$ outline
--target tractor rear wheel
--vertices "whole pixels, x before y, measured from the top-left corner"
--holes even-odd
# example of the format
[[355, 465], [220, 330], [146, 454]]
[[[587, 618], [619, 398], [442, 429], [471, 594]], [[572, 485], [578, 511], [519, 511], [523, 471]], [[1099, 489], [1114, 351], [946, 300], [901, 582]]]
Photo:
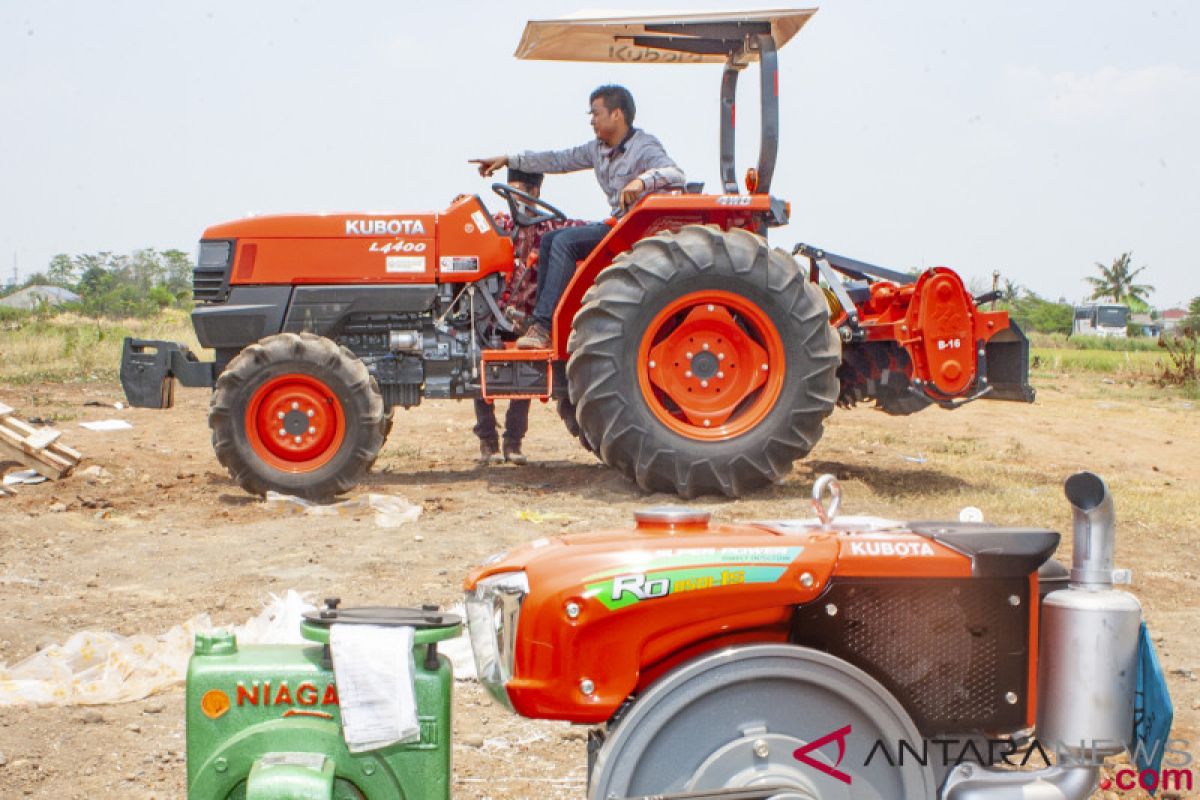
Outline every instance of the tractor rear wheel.
[[569, 341], [568, 385], [584, 438], [595, 446], [602, 460], [647, 490], [673, 492], [687, 498], [710, 493], [738, 496], [778, 480], [816, 444], [837, 399], [840, 343], [829, 321], [829, 307], [819, 288], [808, 280], [791, 257], [745, 230], [722, 231], [714, 226], [687, 226], [678, 233], [662, 233], [638, 242], [601, 274], [585, 296]]
[[568, 397], [560, 397], [557, 402], [557, 410], [560, 417], [570, 434], [575, 437], [584, 449], [596, 455], [596, 451], [584, 436], [577, 419], [575, 406]]
[[210, 408], [209, 420], [215, 453], [237, 483], [248, 492], [261, 495], [271, 490], [321, 501], [353, 488], [364, 476], [382, 448], [387, 420], [381, 395], [365, 365], [348, 350], [321, 336], [286, 333], [268, 337], [244, 349], [225, 369], [218, 380]]

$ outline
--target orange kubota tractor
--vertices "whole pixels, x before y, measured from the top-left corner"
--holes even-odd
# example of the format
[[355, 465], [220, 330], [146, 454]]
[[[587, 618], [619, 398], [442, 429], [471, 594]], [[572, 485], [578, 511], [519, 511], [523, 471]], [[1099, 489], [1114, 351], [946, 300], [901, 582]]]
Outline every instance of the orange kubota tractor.
[[[555, 312], [550, 350], [506, 350], [500, 336], [512, 327], [496, 302], [514, 265], [512, 241], [498, 230], [478, 196], [465, 196], [440, 213], [269, 215], [217, 225], [204, 231], [195, 272], [193, 321], [200, 344], [216, 351], [216, 362], [201, 362], [180, 343], [126, 339], [121, 368], [122, 385], [132, 406], [170, 407], [174, 384], [215, 387], [209, 421], [218, 458], [245, 490], [327, 497], [354, 487], [372, 465], [391, 427], [393, 409], [435, 399], [524, 397], [556, 400], [563, 420], [584, 446], [647, 490], [737, 496], [778, 479], [814, 447], [834, 406], [872, 400], [884, 412], [907, 415], [933, 403], [948, 408], [978, 398], [1030, 401], [1027, 340], [1004, 312], [984, 312], [951, 269], [933, 268], [916, 278], [800, 244], [790, 253], [767, 245], [768, 230], [788, 222], [790, 205], [770, 193], [779, 139], [777, 49], [791, 39], [815, 10], [529, 22], [517, 51], [517, 58], [673, 64], [721, 63], [720, 194], [703, 194], [700, 185], [641, 198], [579, 266]], [[762, 120], [760, 157], [739, 191], [734, 168], [734, 103], [738, 74], [754, 60], [759, 62]], [[496, 183], [518, 226], [563, 216], [553, 206]]]

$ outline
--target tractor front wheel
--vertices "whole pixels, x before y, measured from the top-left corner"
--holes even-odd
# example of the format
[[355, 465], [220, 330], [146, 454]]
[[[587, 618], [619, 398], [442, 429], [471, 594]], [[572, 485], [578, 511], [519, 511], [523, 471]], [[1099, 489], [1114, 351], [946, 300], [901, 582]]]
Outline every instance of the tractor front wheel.
[[286, 333], [266, 338], [244, 349], [222, 372], [212, 399], [209, 418], [215, 453], [235, 481], [250, 493], [263, 495], [269, 490], [321, 501], [349, 490], [363, 478], [383, 446], [387, 421], [380, 392], [365, 365], [348, 350], [321, 336]]
[[784, 251], [768, 249], [765, 239], [743, 230], [723, 231], [715, 227], [687, 226], [678, 233], [662, 233], [638, 242], [601, 273], [586, 295], [569, 340], [568, 385], [584, 439], [595, 445], [603, 462], [625, 473], [645, 490], [673, 492], [688, 498], [709, 493], [736, 496], [778, 480], [815, 445], [838, 396], [839, 340], [829, 322], [828, 302]]

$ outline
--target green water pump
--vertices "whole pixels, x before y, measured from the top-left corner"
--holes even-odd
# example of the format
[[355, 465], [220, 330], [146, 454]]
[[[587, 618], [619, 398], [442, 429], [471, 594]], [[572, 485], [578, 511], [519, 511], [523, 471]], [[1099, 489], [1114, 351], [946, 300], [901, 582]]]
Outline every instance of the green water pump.
[[[306, 614], [300, 631], [311, 644], [239, 646], [234, 635], [223, 631], [197, 635], [187, 677], [186, 702], [188, 797], [192, 800], [444, 800], [450, 797], [450, 761], [452, 669], [449, 660], [437, 651], [437, 642], [459, 635], [462, 619], [427, 605], [421, 609], [378, 607], [340, 609], [336, 598], [330, 598], [323, 609]], [[413, 674], [420, 739], [362, 753], [350, 753], [343, 739], [339, 701], [329, 646], [330, 626], [335, 623], [414, 627]]]

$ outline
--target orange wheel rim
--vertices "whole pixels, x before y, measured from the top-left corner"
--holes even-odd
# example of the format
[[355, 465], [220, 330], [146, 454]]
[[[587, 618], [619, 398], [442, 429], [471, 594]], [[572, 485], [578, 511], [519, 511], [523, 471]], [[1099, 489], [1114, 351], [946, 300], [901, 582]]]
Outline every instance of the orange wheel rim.
[[325, 383], [309, 375], [289, 373], [270, 379], [255, 391], [246, 409], [245, 426], [249, 443], [256, 454], [267, 464], [283, 471], [300, 473], [313, 471], [328, 463], [337, 452], [345, 437], [345, 417], [341, 403]]
[[784, 346], [774, 323], [757, 305], [741, 296], [726, 291], [708, 290], [688, 294], [670, 303], [653, 318], [640, 344], [637, 364], [639, 387], [646, 403], [656, 417], [672, 431], [688, 438], [708, 441], [729, 439], [750, 431], [774, 408], [782, 389], [785, 365]]

